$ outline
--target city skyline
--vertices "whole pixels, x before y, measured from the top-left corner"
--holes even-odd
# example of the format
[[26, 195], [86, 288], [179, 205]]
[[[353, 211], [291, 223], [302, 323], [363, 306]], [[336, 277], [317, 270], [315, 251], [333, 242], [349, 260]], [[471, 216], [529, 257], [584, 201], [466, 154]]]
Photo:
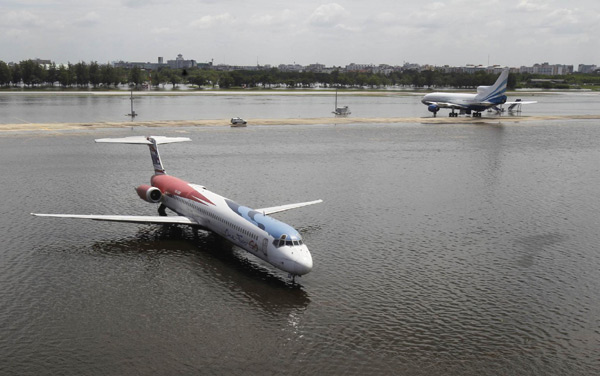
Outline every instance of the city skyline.
[[175, 56], [179, 54], [197, 61], [236, 65], [323, 64], [327, 66], [342, 66], [352, 63], [401, 65], [405, 62], [420, 64], [463, 66], [469, 64], [519, 66], [547, 62], [569, 65], [598, 64], [598, 42], [595, 37], [600, 31], [600, 4], [590, 0], [577, 0], [567, 3], [555, 1], [520, 0], [509, 6], [506, 1], [492, 0], [482, 3], [457, 0], [431, 2], [377, 0], [368, 3], [352, 1], [323, 2], [311, 0], [299, 3], [285, 2], [281, 3], [201, 0], [175, 0], [167, 4], [154, 0], [108, 0], [100, 7], [87, 2], [34, 0], [6, 0], [0, 7], [5, 17], [0, 29], [0, 61], [19, 61], [39, 57], [61, 63], [81, 61], [111, 62], [126, 58], [131, 61], [155, 61], [155, 56]]

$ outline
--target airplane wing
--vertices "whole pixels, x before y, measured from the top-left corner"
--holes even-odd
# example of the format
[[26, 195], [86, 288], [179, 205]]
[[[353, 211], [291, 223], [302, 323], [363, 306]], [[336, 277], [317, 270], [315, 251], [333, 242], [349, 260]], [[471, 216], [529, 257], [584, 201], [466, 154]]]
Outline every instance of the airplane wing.
[[281, 212], [302, 207], [320, 203], [324, 201], [320, 199], [314, 201], [299, 203], [277, 206], [265, 208], [255, 209], [256, 211], [261, 212], [267, 215], [270, 214]]
[[[153, 143], [148, 140], [148, 137], [140, 136], [128, 136], [130, 137], [118, 138], [110, 138], [96, 139], [95, 142], [98, 143], [114, 143], [137, 144], [141, 144], [150, 145]], [[186, 137], [177, 137], [155, 136], [149, 136], [155, 140], [157, 145], [162, 144], [178, 142], [191, 141], [191, 139]]]
[[463, 109], [468, 109], [468, 106], [458, 104], [454, 103], [438, 102], [431, 102], [428, 104], [432, 104], [437, 106], [441, 108], [451, 108], [460, 110]]
[[512, 101], [508, 102], [508, 101], [502, 104], [508, 105], [515, 104], [530, 104], [539, 103], [536, 101]]
[[31, 215], [43, 217], [73, 218], [78, 219], [87, 219], [100, 221], [123, 222], [146, 224], [182, 224], [196, 226], [200, 226], [197, 222], [190, 218], [182, 216], [138, 216], [116, 215], [86, 215], [64, 214], [47, 214], [31, 213]]

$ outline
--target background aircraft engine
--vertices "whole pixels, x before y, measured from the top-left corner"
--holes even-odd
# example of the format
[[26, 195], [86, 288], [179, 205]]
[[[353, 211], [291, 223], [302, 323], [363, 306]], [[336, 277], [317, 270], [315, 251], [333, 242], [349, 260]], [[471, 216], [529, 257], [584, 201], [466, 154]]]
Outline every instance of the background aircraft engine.
[[152, 186], [146, 185], [141, 185], [135, 189], [140, 198], [148, 202], [153, 203], [157, 203], [161, 201], [162, 196], [162, 192], [157, 188]]
[[439, 111], [440, 107], [436, 106], [438, 105], [432, 104], [428, 106], [428, 110], [433, 113], [437, 113]]

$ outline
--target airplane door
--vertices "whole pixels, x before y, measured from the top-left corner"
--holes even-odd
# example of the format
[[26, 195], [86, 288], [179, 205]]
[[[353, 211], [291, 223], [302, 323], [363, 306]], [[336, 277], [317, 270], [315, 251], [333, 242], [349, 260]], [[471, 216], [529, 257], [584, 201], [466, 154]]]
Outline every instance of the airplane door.
[[268, 243], [268, 239], [266, 238], [264, 238], [262, 244], [262, 251], [265, 257], [267, 257], [267, 251]]

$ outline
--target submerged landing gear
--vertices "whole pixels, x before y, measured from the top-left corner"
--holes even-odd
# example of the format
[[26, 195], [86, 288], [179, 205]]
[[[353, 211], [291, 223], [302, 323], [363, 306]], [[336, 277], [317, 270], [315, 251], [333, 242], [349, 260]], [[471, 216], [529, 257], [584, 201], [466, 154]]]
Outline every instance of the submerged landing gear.
[[167, 216], [166, 209], [166, 207], [162, 202], [158, 208], [158, 212], [160, 216]]

